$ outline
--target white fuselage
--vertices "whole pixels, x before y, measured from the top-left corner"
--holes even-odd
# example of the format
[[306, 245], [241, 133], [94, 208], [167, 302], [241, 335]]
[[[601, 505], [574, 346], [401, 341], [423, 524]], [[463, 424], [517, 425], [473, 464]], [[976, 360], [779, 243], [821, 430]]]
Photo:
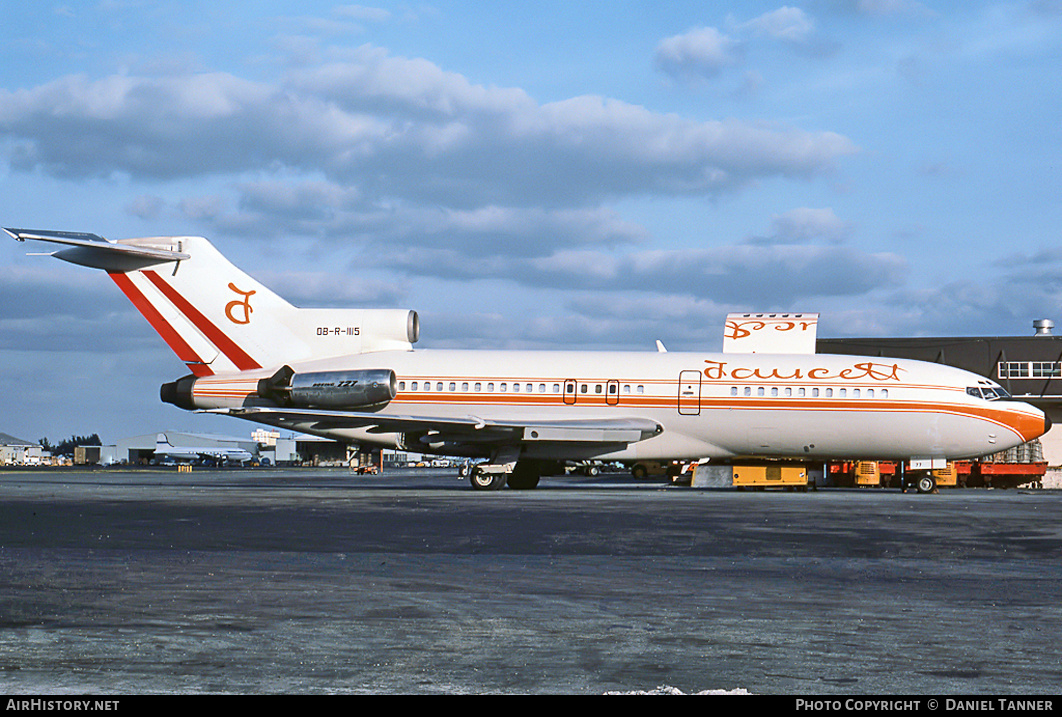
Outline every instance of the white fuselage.
[[[378, 414], [503, 420], [650, 419], [665, 429], [658, 435], [623, 446], [528, 441], [524, 446], [523, 457], [564, 459], [597, 458], [613, 460], [729, 458], [743, 456], [884, 459], [975, 457], [1016, 446], [1045, 432], [1044, 413], [1027, 404], [972, 395], [967, 389], [992, 384], [979, 376], [943, 365], [913, 361], [834, 355], [788, 355], [695, 353], [418, 350], [377, 352], [292, 364], [296, 371], [334, 371], [354, 369], [393, 369], [397, 377], [397, 396]], [[192, 396], [196, 408], [232, 408], [255, 404], [257, 381], [272, 374], [272, 369], [198, 378]], [[432, 452], [430, 435], [413, 444], [403, 434], [344, 428], [316, 429], [314, 422], [289, 423], [285, 427], [362, 443]]]

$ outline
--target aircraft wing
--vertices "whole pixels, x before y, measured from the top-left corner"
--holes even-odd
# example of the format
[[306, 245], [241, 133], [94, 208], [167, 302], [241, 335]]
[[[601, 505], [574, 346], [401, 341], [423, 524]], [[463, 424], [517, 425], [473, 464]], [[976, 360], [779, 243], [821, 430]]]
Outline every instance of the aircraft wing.
[[299, 430], [317, 430], [351, 428], [365, 428], [378, 433], [409, 433], [430, 436], [432, 442], [439, 440], [484, 444], [511, 445], [530, 442], [566, 442], [608, 444], [637, 442], [658, 435], [664, 428], [654, 420], [635, 418], [552, 420], [491, 420], [470, 416], [452, 418], [309, 409], [246, 407], [208, 411], [280, 426], [290, 426]]

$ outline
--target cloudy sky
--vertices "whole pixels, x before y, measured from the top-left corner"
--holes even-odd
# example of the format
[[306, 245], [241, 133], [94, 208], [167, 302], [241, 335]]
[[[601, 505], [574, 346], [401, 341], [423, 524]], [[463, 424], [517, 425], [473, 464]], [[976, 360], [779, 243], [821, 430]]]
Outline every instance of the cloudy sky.
[[[647, 349], [659, 338], [672, 350], [720, 349], [724, 315], [735, 310], [819, 311], [821, 336], [1029, 334], [1035, 317], [1062, 318], [1062, 1], [809, 0], [805, 2], [380, 2], [365, 6], [313, 1], [227, 2], [101, 0], [94, 2], [3, 2], [4, 43], [0, 43], [0, 225], [94, 232], [112, 239], [170, 234], [202, 234], [243, 268], [298, 305], [402, 307], [422, 314], [422, 347]], [[26, 439], [98, 432], [105, 441], [170, 427], [243, 435], [252, 424], [188, 414], [158, 403], [157, 385], [187, 372], [103, 274], [34, 256], [4, 235], [0, 264], [0, 430]]]

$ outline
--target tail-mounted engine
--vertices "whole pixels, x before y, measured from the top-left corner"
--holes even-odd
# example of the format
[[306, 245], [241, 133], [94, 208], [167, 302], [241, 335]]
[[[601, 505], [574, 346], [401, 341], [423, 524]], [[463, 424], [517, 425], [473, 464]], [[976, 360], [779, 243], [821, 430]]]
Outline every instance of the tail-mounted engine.
[[160, 393], [161, 400], [189, 410], [256, 405], [261, 405], [265, 402], [288, 408], [301, 408], [375, 410], [387, 405], [396, 395], [397, 384], [395, 372], [389, 369], [369, 369], [296, 373], [290, 366], [285, 365], [272, 376], [250, 384], [238, 375], [198, 377], [190, 375], [162, 385]]
[[259, 380], [257, 394], [286, 407], [338, 409], [369, 409], [383, 407], [396, 396], [397, 385], [395, 371], [388, 369], [369, 369], [297, 373], [290, 367], [285, 365], [270, 378]]

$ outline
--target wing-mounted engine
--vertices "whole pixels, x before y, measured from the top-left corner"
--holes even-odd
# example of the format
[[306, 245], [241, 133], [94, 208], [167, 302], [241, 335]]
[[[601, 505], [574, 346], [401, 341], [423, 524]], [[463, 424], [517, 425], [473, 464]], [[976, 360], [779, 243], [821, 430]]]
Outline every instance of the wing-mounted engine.
[[397, 385], [395, 371], [388, 369], [367, 369], [297, 373], [289, 366], [285, 365], [271, 377], [258, 382], [258, 395], [285, 407], [337, 409], [374, 409], [387, 405], [396, 395]]

